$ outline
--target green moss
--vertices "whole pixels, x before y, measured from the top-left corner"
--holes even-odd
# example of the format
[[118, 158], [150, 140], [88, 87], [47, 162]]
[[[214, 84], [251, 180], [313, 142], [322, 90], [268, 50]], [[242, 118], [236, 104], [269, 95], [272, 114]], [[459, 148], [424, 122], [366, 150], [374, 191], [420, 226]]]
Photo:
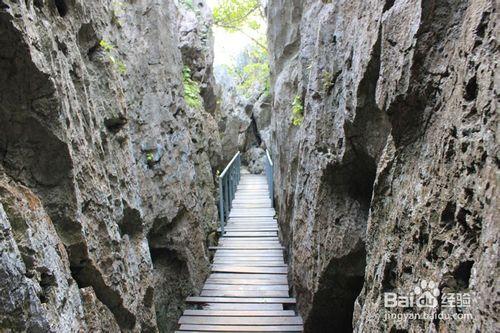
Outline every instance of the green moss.
[[292, 125], [296, 126], [300, 126], [302, 123], [304, 119], [304, 114], [303, 112], [304, 110], [302, 98], [298, 95], [296, 95], [292, 103], [292, 115], [291, 119]]
[[333, 73], [328, 71], [324, 71], [322, 77], [323, 87], [323, 91], [326, 92], [327, 92], [332, 88], [333, 84]]
[[184, 66], [183, 71], [184, 97], [187, 105], [192, 108], [197, 109], [201, 109], [203, 104], [202, 99], [200, 93], [200, 87], [198, 82], [194, 81], [191, 77], [191, 70], [186, 66]]

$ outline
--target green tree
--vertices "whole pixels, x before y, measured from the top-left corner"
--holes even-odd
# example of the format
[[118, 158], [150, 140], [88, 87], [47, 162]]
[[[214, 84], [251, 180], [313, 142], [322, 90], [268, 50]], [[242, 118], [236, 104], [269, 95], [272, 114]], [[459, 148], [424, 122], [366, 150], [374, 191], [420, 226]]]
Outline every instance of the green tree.
[[236, 66], [230, 69], [230, 73], [237, 79], [238, 83], [237, 87], [240, 92], [247, 97], [251, 97], [252, 93], [257, 89], [258, 90], [264, 91], [264, 93], [269, 94], [270, 86], [270, 73], [267, 50], [261, 48], [257, 46], [251, 46], [245, 50], [245, 57], [249, 60], [242, 66]]
[[260, 0], [221, 0], [217, 6], [213, 9], [214, 23], [215, 25], [224, 29], [230, 32], [234, 32], [238, 31], [245, 35], [263, 49], [268, 49], [262, 42], [248, 34], [247, 35], [246, 29], [257, 31], [261, 28], [261, 23], [264, 17]]

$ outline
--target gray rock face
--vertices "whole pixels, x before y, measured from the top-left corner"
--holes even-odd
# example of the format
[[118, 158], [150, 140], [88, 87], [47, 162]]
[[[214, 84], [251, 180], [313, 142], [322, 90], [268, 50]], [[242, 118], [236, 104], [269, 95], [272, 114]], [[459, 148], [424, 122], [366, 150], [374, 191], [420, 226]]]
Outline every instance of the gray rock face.
[[245, 97], [235, 88], [236, 84], [231, 76], [221, 68], [216, 75], [219, 83], [219, 94], [220, 98], [218, 111], [219, 123], [219, 131], [221, 136], [222, 152], [223, 158], [226, 164], [234, 155], [238, 151], [242, 152], [243, 156], [243, 162], [248, 166], [248, 170], [252, 173], [260, 173], [263, 171], [262, 160], [263, 153], [269, 139], [269, 129], [271, 117], [270, 96], [257, 87], [251, 97]]
[[[185, 14], [172, 2], [136, 1], [132, 2], [43, 1], [4, 1], [0, 10], [0, 176], [0, 194], [2, 230], [1, 277], [0, 330], [39, 332], [87, 331], [104, 332], [149, 332], [170, 330], [182, 309], [184, 296], [200, 287], [208, 271], [206, 235], [215, 228], [216, 212], [211, 162], [221, 160], [216, 124], [209, 111], [188, 109], [183, 99], [182, 66], [194, 66], [203, 73], [202, 92], [207, 110], [213, 109], [210, 39], [205, 43], [193, 44], [206, 50], [200, 58], [188, 57], [183, 44], [201, 31], [189, 31], [185, 36], [176, 32]], [[197, 15], [198, 25], [209, 27], [206, 17]], [[170, 311], [167, 317], [154, 314], [159, 313]]]
[[[272, 76], [272, 112], [270, 144], [275, 162], [275, 185], [280, 222], [292, 265], [291, 274], [300, 311], [306, 321], [306, 331], [411, 332], [494, 331], [499, 314], [494, 305], [497, 301], [498, 249], [497, 197], [498, 153], [496, 106], [498, 88], [494, 80], [497, 46], [495, 38], [494, 5], [491, 1], [305, 1], [278, 1], [269, 2], [267, 8]], [[384, 292], [409, 292], [423, 279], [436, 282], [441, 294], [448, 292], [470, 293], [473, 303], [465, 312], [471, 312], [474, 320], [455, 320], [399, 321], [385, 318], [386, 313], [402, 314], [405, 308], [389, 309], [383, 305]], [[292, 125], [294, 99], [302, 100], [304, 121], [298, 126]], [[430, 309], [411, 308], [415, 313], [455, 313], [458, 309], [437, 307]]]

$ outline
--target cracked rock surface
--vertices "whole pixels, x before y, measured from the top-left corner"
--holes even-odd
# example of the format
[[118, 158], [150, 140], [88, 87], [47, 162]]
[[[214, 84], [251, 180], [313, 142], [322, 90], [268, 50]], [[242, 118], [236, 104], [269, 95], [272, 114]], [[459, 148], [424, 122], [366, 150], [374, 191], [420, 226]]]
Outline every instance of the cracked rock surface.
[[[496, 4], [492, 1], [421, 1], [417, 0], [321, 1], [270, 1], [267, 7], [272, 79], [272, 115], [270, 131], [270, 145], [275, 163], [276, 198], [283, 238], [287, 244], [292, 279], [306, 331], [407, 332], [493, 332], [498, 324], [498, 206], [498, 122], [496, 109], [498, 100]], [[384, 318], [385, 314], [412, 311], [431, 313], [457, 313], [457, 308], [411, 309], [383, 307], [383, 292], [409, 293], [422, 279], [436, 281], [440, 292], [470, 293], [472, 304], [464, 311], [472, 313], [473, 320], [398, 321]], [[296, 98], [302, 102], [304, 119], [297, 127], [292, 124], [292, 104]]]
[[[196, 291], [208, 272], [207, 235], [215, 229], [216, 215], [212, 169], [220, 158], [220, 146], [212, 111], [214, 101], [210, 36], [199, 29], [186, 28], [191, 39], [201, 38], [197, 54], [204, 53], [203, 58], [190, 58], [184, 54], [182, 29], [177, 28], [188, 14], [178, 3], [140, 0], [131, 2], [66, 0], [7, 1], [0, 4], [0, 162], [1, 275], [0, 330], [19, 332], [150, 332], [171, 330], [182, 310], [185, 295]], [[203, 81], [196, 74], [193, 79], [200, 82], [205, 108], [197, 110], [187, 107], [183, 98], [182, 70], [184, 66], [204, 68]], [[207, 15], [195, 15], [194, 26], [210, 27]], [[204, 0], [195, 3], [202, 10]], [[164, 277], [165, 271], [178, 273]]]

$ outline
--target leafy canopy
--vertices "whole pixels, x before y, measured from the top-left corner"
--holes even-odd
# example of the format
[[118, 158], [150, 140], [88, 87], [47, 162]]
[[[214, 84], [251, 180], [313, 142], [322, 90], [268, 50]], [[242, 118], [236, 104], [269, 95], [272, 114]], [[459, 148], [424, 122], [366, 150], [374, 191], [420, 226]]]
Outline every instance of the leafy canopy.
[[270, 71], [267, 51], [256, 45], [250, 45], [240, 56], [243, 60], [238, 64], [231, 66], [227, 66], [228, 73], [233, 77], [234, 77], [237, 83], [237, 89], [240, 93], [249, 98], [258, 91], [269, 94], [270, 88]]
[[260, 0], [221, 0], [217, 6], [213, 9], [214, 24], [231, 32], [239, 31], [240, 30], [247, 26], [255, 30], [259, 29], [260, 25], [256, 19], [255, 15], [260, 15], [260, 11], [261, 7]]

